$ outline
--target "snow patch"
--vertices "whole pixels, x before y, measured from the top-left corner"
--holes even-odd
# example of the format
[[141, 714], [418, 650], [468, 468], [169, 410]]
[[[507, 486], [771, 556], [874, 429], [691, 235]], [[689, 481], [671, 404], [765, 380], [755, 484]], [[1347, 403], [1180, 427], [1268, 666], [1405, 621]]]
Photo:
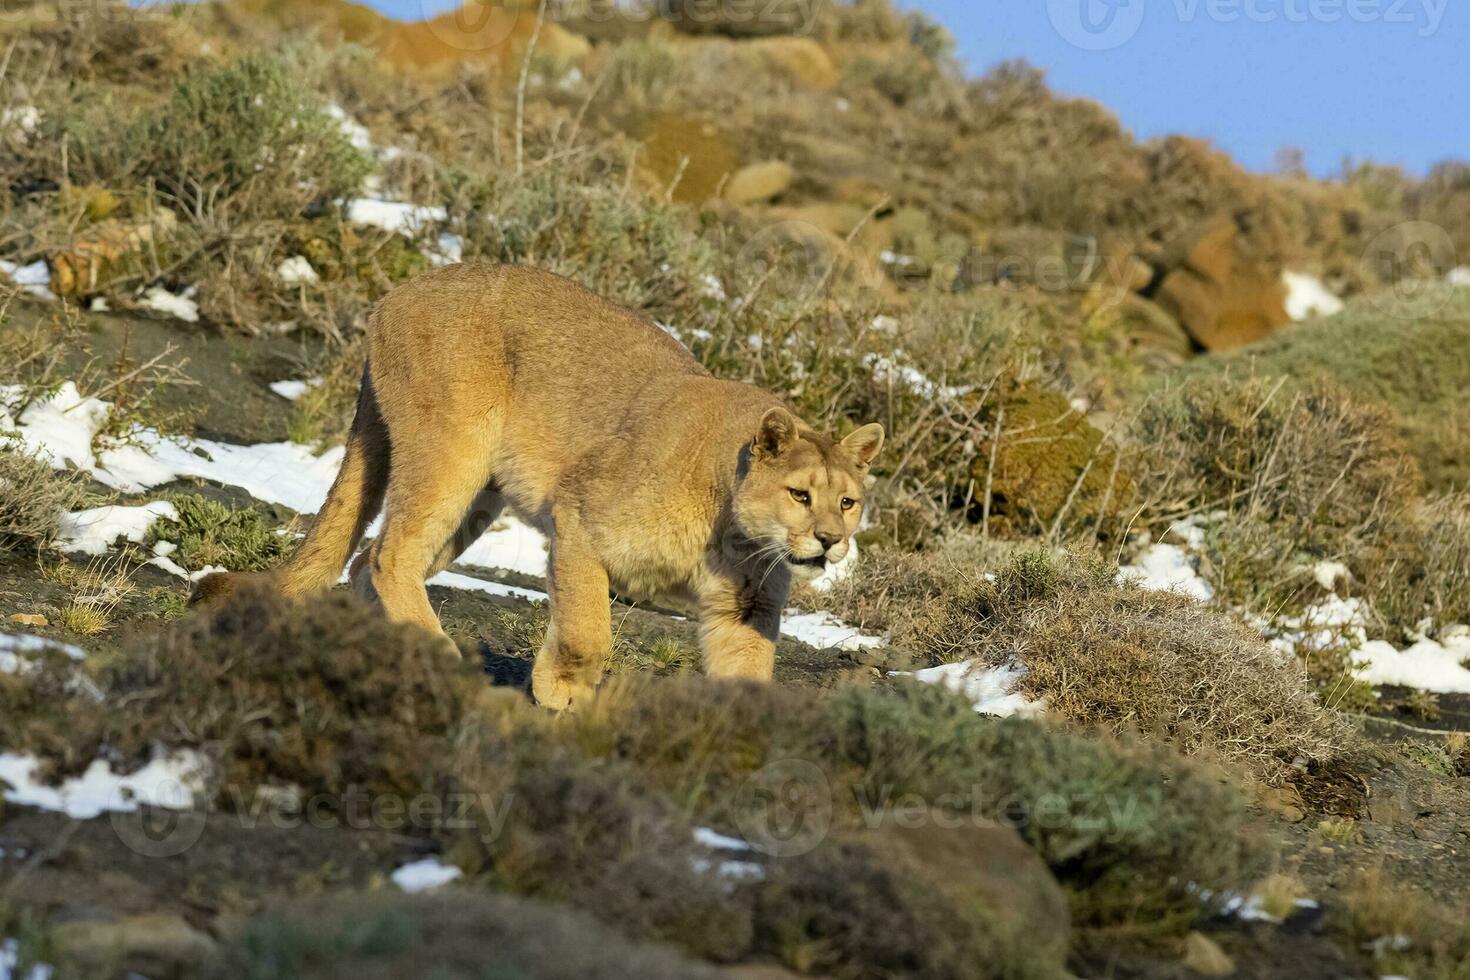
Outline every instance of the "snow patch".
[[134, 812], [142, 805], [178, 810], [193, 809], [197, 797], [203, 792], [203, 775], [207, 770], [207, 760], [190, 749], [158, 754], [143, 768], [129, 775], [115, 774], [106, 760], [95, 760], [81, 776], [68, 779], [54, 787], [41, 784], [35, 777], [41, 763], [34, 755], [0, 752], [0, 784], [8, 784], [3, 796], [7, 802], [63, 813], [72, 819], [85, 820], [94, 818], [105, 812]]
[[27, 136], [33, 133], [39, 126], [43, 115], [37, 107], [29, 105], [23, 105], [0, 109], [0, 129], [9, 129], [20, 135]]
[[826, 612], [803, 613], [788, 609], [782, 619], [781, 633], [817, 649], [835, 649], [851, 652], [867, 648], [878, 648], [888, 644], [887, 638], [865, 634], [858, 628], [845, 623], [830, 613]]
[[1287, 271], [1282, 274], [1287, 291], [1285, 309], [1293, 321], [1299, 322], [1316, 317], [1332, 316], [1343, 311], [1344, 305], [1341, 299], [1331, 292], [1320, 279], [1311, 275]]
[[1313, 567], [1313, 578], [1324, 590], [1333, 591], [1340, 580], [1344, 581], [1350, 579], [1350, 571], [1346, 564], [1339, 561], [1330, 561], [1324, 560], [1316, 563]]
[[[944, 386], [938, 385], [920, 371], [910, 366], [896, 363], [894, 359], [875, 353], [870, 353], [864, 357], [863, 364], [872, 371], [875, 380], [882, 381], [892, 380], [927, 398], [957, 399], [973, 391], [973, 386]], [[895, 355], [901, 355], [902, 351], [896, 351]]]
[[694, 829], [693, 836], [696, 842], [702, 846], [715, 850], [742, 851], [748, 851], [752, 849], [751, 845], [742, 840], [721, 834], [709, 828], [699, 827]]
[[1401, 651], [1385, 641], [1372, 641], [1362, 645], [1355, 658], [1355, 674], [1360, 679], [1376, 685], [1397, 685], [1430, 692], [1470, 694], [1470, 671], [1465, 665], [1470, 659], [1470, 637], [1448, 636], [1439, 641], [1424, 639]]
[[312, 284], [320, 281], [319, 275], [306, 257], [299, 255], [294, 255], [282, 261], [276, 270], [277, 277], [284, 285], [291, 285]]
[[1215, 595], [1213, 586], [1198, 574], [1187, 552], [1179, 546], [1168, 544], [1154, 544], [1145, 549], [1139, 556], [1136, 564], [1119, 568], [1118, 579], [1120, 583], [1131, 582], [1149, 590], [1177, 592], [1203, 602], [1211, 601]]
[[82, 396], [74, 384], [68, 380], [50, 395], [33, 401], [21, 412], [18, 421], [13, 421], [6, 405], [15, 403], [25, 395], [19, 386], [0, 386], [0, 429], [18, 433], [21, 451], [48, 462], [56, 469], [66, 469], [68, 465], [88, 471], [97, 465], [92, 450], [93, 439], [106, 423], [111, 407], [108, 403]]
[[272, 392], [289, 401], [297, 401], [310, 390], [320, 387], [323, 383], [322, 377], [303, 380], [284, 380], [270, 383], [269, 387]]
[[346, 204], [346, 218], [350, 223], [374, 227], [388, 232], [411, 236], [429, 224], [445, 221], [448, 217], [446, 208], [419, 205], [368, 198], [350, 200]]
[[337, 474], [343, 454], [340, 446], [317, 457], [309, 448], [292, 443], [267, 443], [244, 446], [205, 440], [178, 440], [167, 438], [149, 429], [135, 433], [131, 444], [102, 451], [95, 476], [109, 486], [126, 493], [138, 493], [182, 477], [193, 477], [243, 489], [259, 501], [284, 505], [305, 515], [318, 512]]
[[143, 506], [108, 506], [63, 514], [60, 518], [60, 530], [57, 546], [63, 552], [100, 556], [106, 554], [119, 538], [141, 544], [154, 523], [161, 518], [177, 520], [178, 514], [173, 504], [166, 501], [156, 501]]
[[370, 155], [374, 154], [374, 146], [369, 130], [338, 105], [333, 103], [323, 107], [323, 113], [337, 122], [340, 130], [354, 148]]
[[456, 560], [456, 564], [515, 572], [542, 578], [546, 578], [548, 557], [545, 537], [538, 531], [513, 516], [508, 515], [499, 519]]
[[418, 893], [439, 888], [462, 877], [463, 871], [456, 866], [443, 864], [438, 857], [430, 857], [400, 867], [391, 874], [391, 879], [396, 886], [408, 893]]
[[43, 259], [24, 266], [0, 259], [0, 273], [7, 277], [26, 294], [34, 298], [52, 302], [57, 298], [50, 288], [51, 278], [50, 268]]
[[20, 952], [18, 943], [12, 939], [4, 939], [0, 944], [0, 980], [51, 980], [54, 968], [45, 964], [39, 964], [32, 967], [24, 974], [17, 973]]
[[549, 596], [545, 593], [489, 581], [448, 571], [440, 573], [428, 581], [427, 585], [456, 589], [464, 591], [476, 591], [495, 596], [519, 598], [534, 602], [549, 601]]
[[178, 295], [161, 286], [155, 286], [148, 289], [138, 301], [141, 307], [191, 323], [196, 323], [200, 321], [199, 307], [194, 298], [197, 293], [197, 287], [189, 287]]
[[1010, 664], [987, 668], [979, 666], [975, 661], [962, 661], [913, 672], [889, 672], [890, 676], [912, 678], [922, 683], [936, 684], [966, 697], [973, 705], [977, 713], [1007, 717], [1013, 716], [1030, 717], [1042, 713], [1045, 708], [1044, 702], [1030, 700], [1015, 690], [1027, 673], [1026, 667], [1018, 664]]
[[87, 652], [73, 645], [51, 640], [30, 634], [19, 634], [0, 632], [0, 673], [15, 675], [26, 673], [34, 666], [20, 655], [40, 653], [50, 650], [58, 651], [79, 662], [87, 658]]
[[438, 237], [434, 246], [425, 250], [425, 256], [433, 265], [442, 266], [457, 264], [463, 262], [463, 253], [465, 242], [462, 236], [448, 232], [443, 232]]

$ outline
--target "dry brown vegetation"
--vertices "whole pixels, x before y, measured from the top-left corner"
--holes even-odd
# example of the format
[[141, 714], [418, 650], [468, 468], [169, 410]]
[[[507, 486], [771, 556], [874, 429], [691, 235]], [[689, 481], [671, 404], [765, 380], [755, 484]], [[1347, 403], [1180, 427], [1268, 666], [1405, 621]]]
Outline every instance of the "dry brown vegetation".
[[0, 550], [26, 549], [37, 553], [51, 544], [59, 530], [59, 514], [78, 508], [86, 495], [86, 482], [71, 473], [56, 470], [47, 462], [9, 448], [4, 442], [4, 434], [0, 432]]
[[1044, 698], [1051, 711], [1083, 727], [1145, 732], [1176, 744], [1180, 750], [1230, 760], [1268, 778], [1279, 778], [1293, 760], [1329, 760], [1354, 744], [1346, 726], [1316, 702], [1302, 670], [1232, 616], [1202, 607], [1191, 599], [1114, 582], [1115, 566], [1082, 552], [1059, 557], [1040, 551], [1018, 551], [989, 577], [971, 555], [939, 553], [871, 559], [844, 593], [844, 614], [853, 621], [890, 631], [897, 645], [924, 653], [934, 664], [972, 659], [984, 666], [1018, 663], [1028, 669], [1020, 687], [1031, 697]]
[[[1077, 926], [1165, 934], [1193, 922], [1201, 902], [1185, 881], [1231, 887], [1255, 874], [1261, 854], [1244, 830], [1244, 811], [1232, 790], [1157, 748], [1068, 736], [1033, 724], [980, 718], [963, 699], [919, 685], [818, 692], [684, 680], [616, 682], [585, 714], [558, 720], [531, 707], [516, 693], [487, 691], [471, 669], [446, 660], [427, 636], [391, 626], [344, 594], [299, 606], [249, 590], [212, 618], [196, 618], [155, 639], [143, 637], [94, 673], [102, 702], [78, 694], [69, 658], [42, 654], [24, 676], [0, 675], [0, 705], [11, 726], [6, 745], [39, 752], [58, 772], [76, 772], [104, 749], [118, 765], [142, 763], [156, 743], [199, 749], [213, 761], [216, 803], [226, 809], [312, 796], [467, 799], [478, 805], [452, 811], [459, 819], [418, 828], [481, 884], [578, 905], [632, 935], [666, 940], [708, 959], [725, 960], [764, 954], [840, 977], [1058, 976], [1065, 946], [1024, 943], [1013, 910], [946, 878], [952, 858], [931, 864], [887, 836], [916, 805], [944, 811], [978, 835], [1002, 816], [1041, 857], [1028, 876], [1055, 874], [1069, 893]], [[820, 828], [811, 845], [768, 861], [760, 879], [739, 886], [706, 871], [709, 862], [690, 834], [696, 822], [757, 836], [772, 818], [763, 781], [795, 764], [806, 791], [796, 817]], [[870, 938], [901, 920], [910, 944]]]

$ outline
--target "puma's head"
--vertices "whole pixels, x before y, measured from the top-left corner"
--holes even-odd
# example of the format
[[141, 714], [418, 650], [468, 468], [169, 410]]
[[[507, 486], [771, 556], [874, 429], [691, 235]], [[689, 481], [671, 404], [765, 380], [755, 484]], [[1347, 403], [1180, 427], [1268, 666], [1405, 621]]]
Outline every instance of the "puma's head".
[[806, 580], [818, 578], [830, 562], [839, 562], [846, 556], [862, 515], [864, 488], [869, 466], [883, 445], [884, 429], [878, 424], [865, 425], [838, 443], [806, 428], [787, 409], [773, 408], [764, 415], [750, 447], [750, 461], [733, 501], [734, 516], [741, 530], [761, 549], [760, 553], [785, 562], [796, 577]]

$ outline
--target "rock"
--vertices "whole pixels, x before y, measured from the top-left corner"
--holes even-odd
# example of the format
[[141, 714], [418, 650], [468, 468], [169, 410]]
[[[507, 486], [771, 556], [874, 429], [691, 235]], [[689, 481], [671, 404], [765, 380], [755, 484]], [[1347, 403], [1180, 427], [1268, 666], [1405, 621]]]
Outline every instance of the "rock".
[[1186, 939], [1185, 948], [1184, 965], [1195, 973], [1207, 977], [1228, 977], [1235, 974], [1236, 967], [1232, 959], [1213, 940], [1199, 932], [1191, 932]]
[[[427, 20], [393, 24], [382, 37], [373, 39], [386, 60], [397, 68], [435, 77], [451, 76], [460, 64], [489, 63], [502, 87], [515, 84], [531, 37], [537, 32], [537, 5], [509, 5], [497, 3], [468, 5]], [[550, 20], [541, 25], [536, 45], [536, 54], [563, 66], [577, 66], [591, 51], [590, 41]]]
[[979, 823], [935, 811], [917, 814], [916, 820], [894, 818], [859, 839], [888, 864], [905, 868], [937, 889], [962, 900], [961, 906], [985, 908], [999, 934], [1026, 945], [1040, 959], [1062, 964], [1069, 948], [1070, 912], [1067, 897], [1039, 855], [1011, 828]]
[[165, 237], [177, 223], [172, 211], [160, 209], [150, 222], [126, 222], [114, 219], [99, 222], [86, 230], [85, 236], [79, 239], [70, 250], [51, 256], [52, 290], [61, 296], [85, 296], [99, 291], [112, 279], [128, 271], [130, 260], [150, 244]]
[[775, 965], [759, 964], [747, 964], [729, 967], [722, 971], [722, 975], [730, 980], [803, 980], [802, 976]]
[[984, 493], [988, 484], [992, 491], [991, 522], [1015, 533], [1049, 529], [1059, 516], [1078, 525], [1098, 522], [1127, 507], [1135, 488], [1122, 466], [1114, 467], [1117, 450], [1097, 427], [1062, 394], [1028, 381], [1002, 396], [1006, 432], [1025, 431], [1023, 438], [1002, 438], [992, 455], [992, 433], [997, 420], [996, 399], [978, 408], [981, 439], [977, 440], [963, 479], [974, 484], [968, 516], [975, 524], [983, 520]]
[[1177, 319], [1201, 346], [1210, 351], [1232, 350], [1266, 338], [1290, 321], [1285, 307], [1286, 289], [1279, 275], [1246, 251], [1235, 223], [1228, 218], [1205, 228], [1194, 237], [1181, 264], [1165, 275], [1154, 298], [1163, 309]]
[[1369, 819], [1375, 824], [1386, 826], [1393, 826], [1406, 822], [1408, 815], [1400, 799], [1393, 796], [1383, 796], [1369, 801], [1367, 809]]
[[832, 199], [838, 202], [861, 206], [865, 211], [880, 207], [886, 201], [891, 200], [892, 195], [878, 182], [872, 178], [856, 175], [850, 175], [840, 178], [832, 187]]
[[1171, 316], [1155, 303], [1133, 293], [1120, 290], [1113, 286], [1101, 284], [1093, 287], [1084, 298], [1082, 306], [1089, 332], [1119, 338], [1140, 363], [1150, 367], [1165, 368], [1179, 365], [1193, 356], [1193, 344], [1187, 331]]
[[781, 161], [767, 161], [745, 166], [733, 175], [724, 188], [723, 197], [735, 204], [746, 204], [763, 203], [779, 197], [789, 189], [795, 177], [795, 170], [788, 164]]
[[775, 37], [741, 42], [738, 49], [743, 55], [756, 59], [770, 73], [784, 77], [798, 87], [814, 91], [832, 91], [840, 80], [840, 73], [825, 49], [813, 39], [804, 37]]
[[640, 174], [647, 190], [657, 198], [668, 194], [677, 202], [700, 203], [717, 195], [738, 167], [737, 152], [718, 126], [707, 120], [671, 113], [654, 117], [645, 129], [643, 150], [639, 157]]
[[9, 616], [8, 618], [10, 622], [20, 625], [35, 627], [45, 627], [49, 625], [49, 620], [44, 615], [36, 614], [17, 613]]
[[209, 936], [195, 929], [179, 916], [157, 914], [137, 916], [108, 922], [86, 921], [63, 922], [53, 929], [53, 939], [64, 960], [92, 969], [125, 967], [129, 970], [152, 976], [165, 976], [194, 971], [217, 958], [217, 945]]
[[112, 191], [97, 185], [67, 185], [60, 191], [58, 202], [64, 212], [79, 212], [89, 221], [99, 222], [112, 217], [121, 209], [122, 203]]
[[732, 37], [760, 37], [801, 34], [810, 30], [816, 7], [808, 0], [762, 0], [750, 3], [732, 3], [728, 0], [666, 0], [660, 6], [663, 16], [680, 32], [691, 34], [717, 34]]

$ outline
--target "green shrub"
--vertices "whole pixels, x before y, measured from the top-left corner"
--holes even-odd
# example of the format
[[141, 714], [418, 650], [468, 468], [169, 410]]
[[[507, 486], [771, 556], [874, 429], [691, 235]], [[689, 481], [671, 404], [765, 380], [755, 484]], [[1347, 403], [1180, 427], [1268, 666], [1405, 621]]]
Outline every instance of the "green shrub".
[[149, 542], [164, 541], [179, 545], [175, 558], [191, 571], [215, 566], [242, 572], [265, 570], [278, 564], [295, 549], [295, 540], [288, 527], [284, 532], [272, 525], [258, 504], [239, 509], [199, 495], [177, 495], [171, 499], [178, 517], [162, 519], [155, 523], [149, 534]]
[[280, 198], [287, 208], [276, 216], [294, 216], [315, 197], [333, 199], [353, 194], [371, 168], [368, 160], [349, 143], [334, 121], [324, 114], [318, 97], [282, 61], [250, 55], [226, 66], [190, 69], [177, 79], [170, 97], [137, 121], [129, 137], [142, 156], [141, 173], [158, 181], [161, 188], [192, 211], [218, 197], [233, 197], [252, 189]]
[[1283, 395], [1302, 390], [1323, 378], [1333, 381], [1362, 401], [1378, 401], [1389, 407], [1388, 424], [1404, 441], [1420, 463], [1428, 488], [1446, 490], [1470, 486], [1470, 410], [1463, 393], [1470, 388], [1470, 360], [1463, 355], [1470, 343], [1470, 291], [1442, 284], [1421, 284], [1400, 301], [1387, 292], [1352, 300], [1344, 313], [1285, 330], [1262, 343], [1224, 357], [1207, 359], [1186, 370], [1184, 377], [1250, 373], [1272, 383], [1281, 378], [1289, 379]]
[[216, 977], [246, 980], [276, 980], [285, 976], [305, 980], [387, 980], [407, 976], [430, 976], [443, 980], [614, 980], [635, 977], [651, 980], [718, 980], [716, 969], [684, 958], [670, 948], [633, 942], [587, 915], [523, 899], [460, 888], [427, 895], [380, 893], [305, 902], [252, 919], [231, 938]]

